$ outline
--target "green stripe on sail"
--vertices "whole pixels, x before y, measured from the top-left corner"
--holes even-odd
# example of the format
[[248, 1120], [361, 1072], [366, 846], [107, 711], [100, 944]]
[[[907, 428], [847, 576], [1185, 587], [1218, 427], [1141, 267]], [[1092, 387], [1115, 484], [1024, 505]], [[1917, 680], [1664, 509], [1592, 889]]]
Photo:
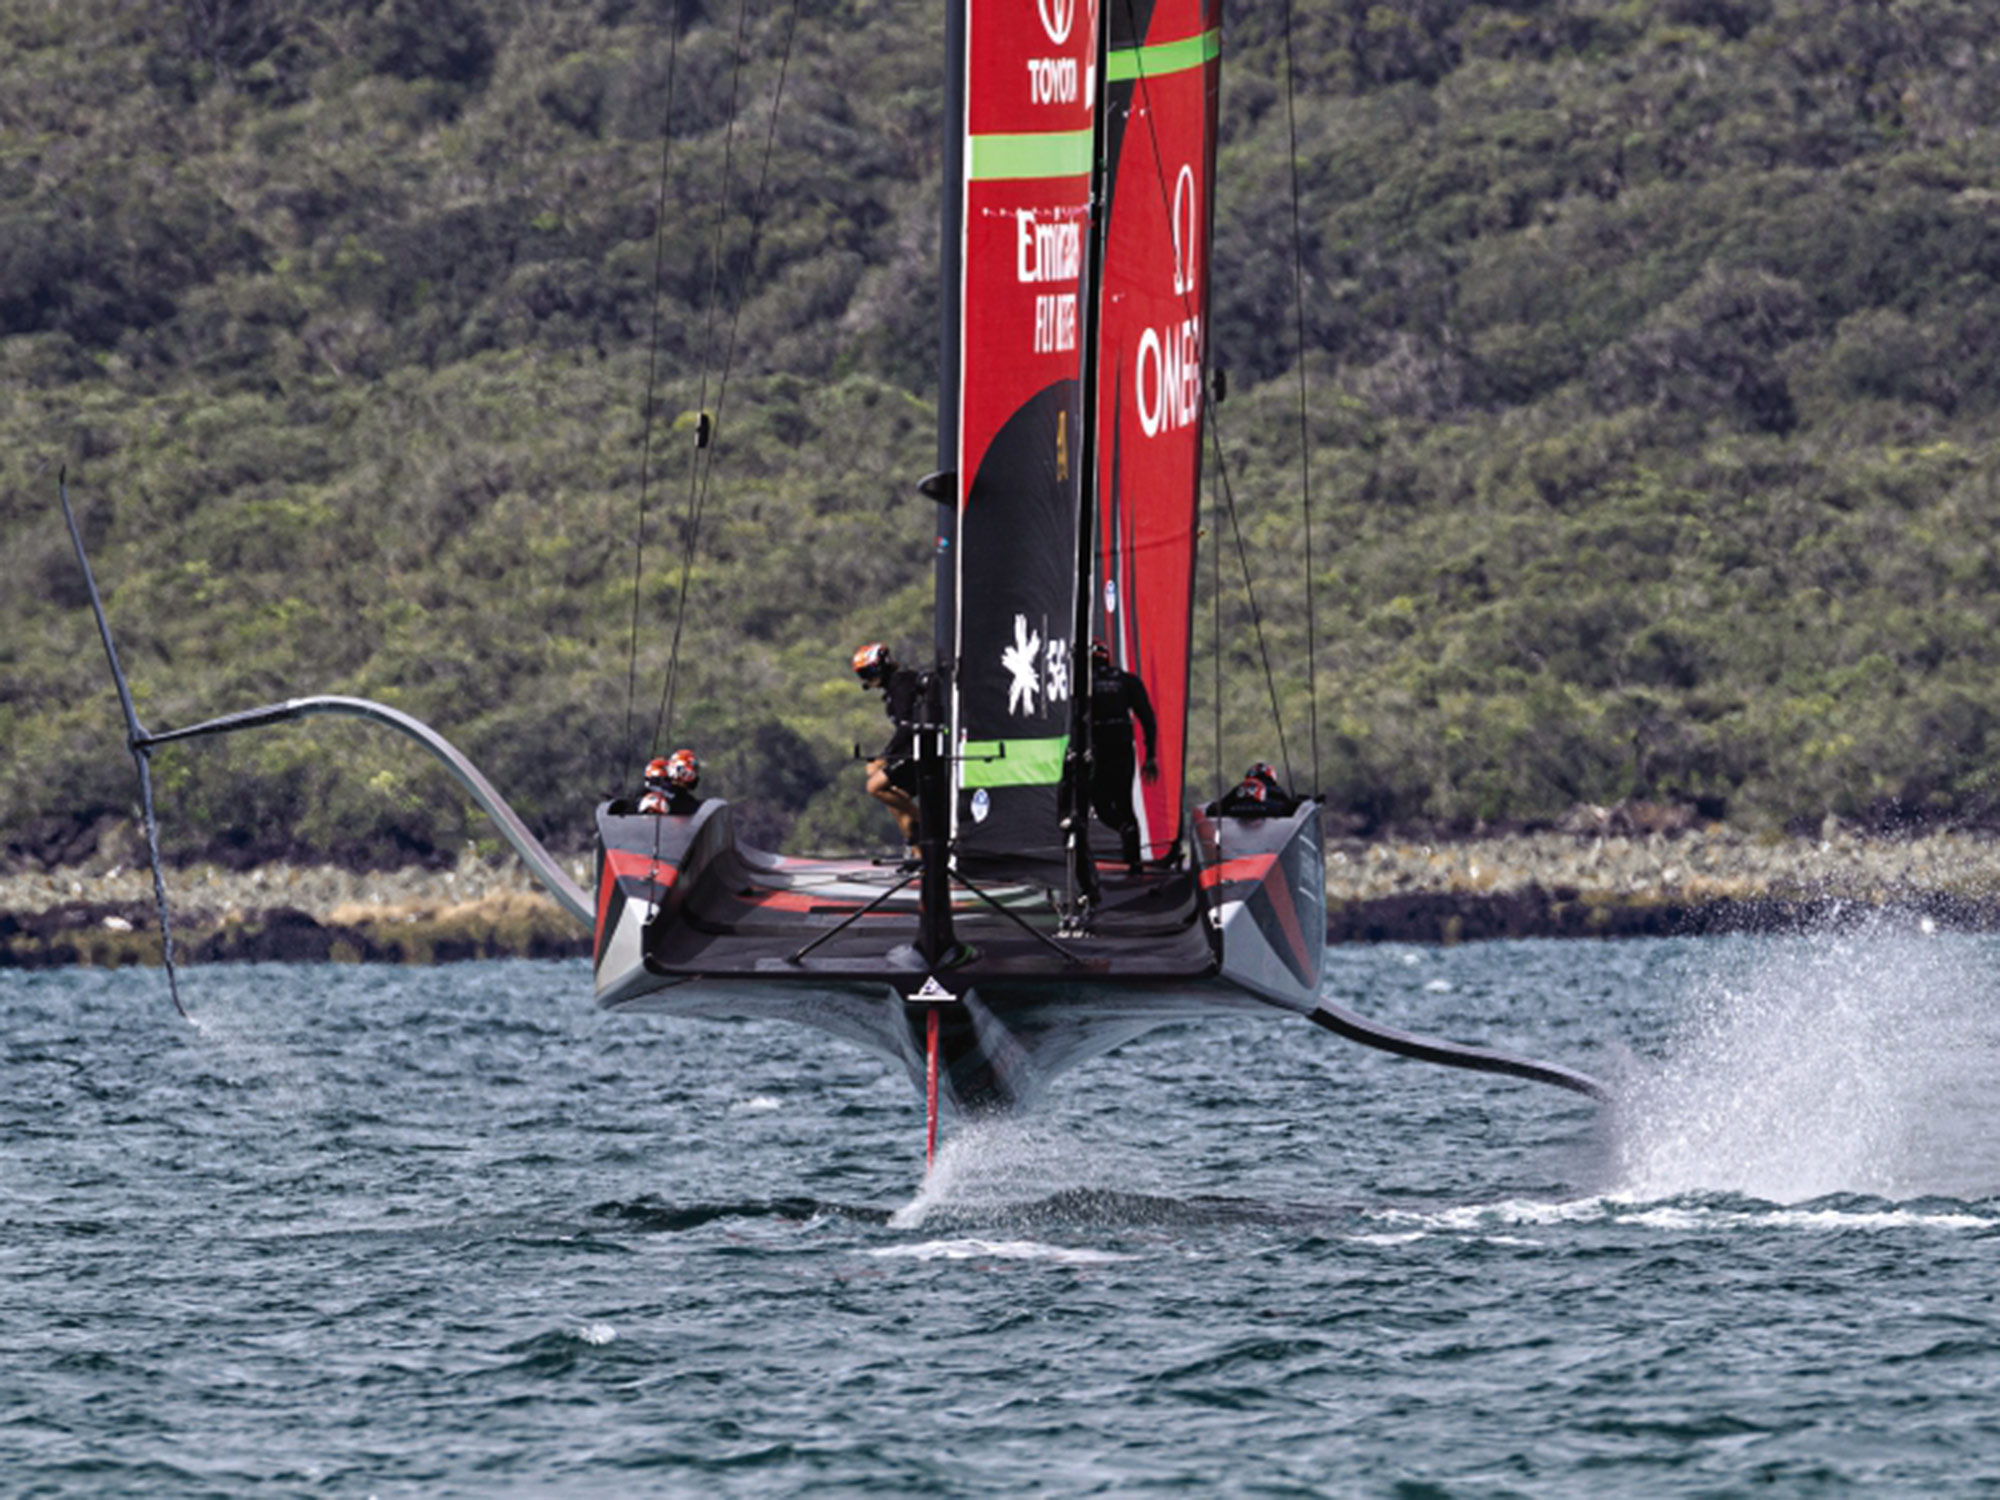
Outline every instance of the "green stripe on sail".
[[1111, 53], [1106, 60], [1106, 77], [1112, 83], [1131, 81], [1139, 77], [1154, 78], [1202, 66], [1221, 53], [1221, 35], [1219, 29], [1212, 29], [1193, 37], [1146, 47], [1122, 49]]
[[968, 164], [968, 177], [977, 180], [1057, 178], [1087, 176], [1091, 165], [1091, 131], [1027, 134], [992, 134], [971, 137]]
[[1044, 739], [1019, 739], [999, 741], [967, 741], [961, 746], [960, 785], [967, 788], [1031, 785], [1052, 785], [1060, 781], [1067, 742], [1065, 735]]

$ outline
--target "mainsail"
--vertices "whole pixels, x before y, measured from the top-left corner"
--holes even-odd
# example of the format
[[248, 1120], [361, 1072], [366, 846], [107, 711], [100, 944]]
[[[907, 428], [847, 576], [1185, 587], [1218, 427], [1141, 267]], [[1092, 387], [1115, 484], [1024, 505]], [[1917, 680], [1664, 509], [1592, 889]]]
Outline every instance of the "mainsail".
[[[1134, 788], [1145, 854], [1160, 858], [1180, 841], [1212, 196], [1220, 54], [1219, 0], [1114, 1], [1103, 22], [1108, 32], [1101, 125], [1095, 100], [1098, 17], [1073, 0], [968, 0], [960, 67], [965, 169], [959, 191], [956, 366], [946, 387], [956, 432], [955, 564], [940, 599], [952, 609], [958, 779], [953, 826], [960, 854], [1056, 859], [1061, 853], [1058, 794], [1082, 655], [1072, 637], [1081, 619], [1148, 688], [1158, 717], [1160, 778]], [[1102, 128], [1098, 284], [1091, 285], [1091, 175], [1094, 132]], [[1095, 466], [1090, 553], [1078, 556], [1084, 464]]]
[[958, 770], [953, 825], [960, 855], [1056, 860], [1062, 856], [1056, 811], [1071, 709], [1076, 603], [1084, 326], [1097, 42], [1096, 7], [1088, 0], [967, 0], [962, 58], [963, 175], [959, 221], [956, 551], [953, 701]]
[[1158, 779], [1134, 787], [1146, 857], [1163, 857], [1180, 838], [1203, 400], [1202, 381], [1220, 60], [1220, 0], [1157, 0], [1149, 5], [1112, 5], [1106, 83], [1107, 204], [1098, 322], [1094, 629], [1120, 666], [1142, 678], [1151, 697], [1159, 724]]

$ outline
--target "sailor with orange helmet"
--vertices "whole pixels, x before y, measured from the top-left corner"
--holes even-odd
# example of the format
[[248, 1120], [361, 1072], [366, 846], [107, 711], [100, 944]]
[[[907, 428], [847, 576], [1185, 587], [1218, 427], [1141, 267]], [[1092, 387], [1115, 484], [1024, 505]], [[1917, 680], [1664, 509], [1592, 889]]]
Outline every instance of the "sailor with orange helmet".
[[645, 779], [647, 789], [637, 806], [641, 814], [685, 816], [694, 813], [704, 800], [696, 794], [700, 776], [700, 761], [692, 750], [684, 748], [675, 751], [671, 756], [652, 760], [646, 768]]
[[1243, 780], [1206, 809], [1209, 815], [1237, 818], [1264, 818], [1288, 816], [1297, 810], [1299, 799], [1284, 790], [1273, 767], [1261, 761], [1252, 765], [1246, 772]]

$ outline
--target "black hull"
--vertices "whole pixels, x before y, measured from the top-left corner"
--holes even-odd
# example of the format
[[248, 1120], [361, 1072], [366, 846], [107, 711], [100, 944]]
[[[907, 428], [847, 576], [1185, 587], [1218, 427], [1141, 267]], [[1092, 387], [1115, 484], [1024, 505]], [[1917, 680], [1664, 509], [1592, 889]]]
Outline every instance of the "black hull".
[[1234, 1011], [1311, 1013], [1317, 1001], [1325, 937], [1319, 818], [1312, 804], [1285, 820], [1197, 820], [1193, 867], [1134, 876], [1110, 865], [1099, 870], [1103, 896], [1086, 933], [1068, 931], [1049, 893], [1031, 882], [952, 881], [954, 949], [935, 964], [922, 956], [916, 881], [901, 870], [857, 861], [796, 860], [742, 848], [734, 840], [728, 804], [712, 800], [692, 817], [640, 817], [599, 810], [596, 997], [607, 1008], [703, 1017], [768, 1017], [810, 1025], [901, 1063], [920, 1088], [926, 1079], [929, 1013], [938, 1018], [941, 1099], [963, 1114], [1029, 1104], [1059, 1073], [1161, 1025]]

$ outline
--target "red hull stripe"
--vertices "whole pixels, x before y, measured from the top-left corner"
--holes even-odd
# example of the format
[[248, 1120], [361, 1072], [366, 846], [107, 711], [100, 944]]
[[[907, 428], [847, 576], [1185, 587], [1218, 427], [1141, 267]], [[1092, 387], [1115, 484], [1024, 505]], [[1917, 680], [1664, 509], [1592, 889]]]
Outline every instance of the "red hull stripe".
[[1205, 868], [1201, 871], [1200, 882], [1204, 888], [1211, 888], [1218, 885], [1265, 879], [1278, 861], [1277, 854], [1262, 854], [1223, 861], [1219, 864]]
[[662, 890], [672, 885], [678, 873], [675, 866], [646, 854], [623, 849], [605, 849], [597, 891], [597, 919], [593, 950], [601, 953], [612, 901], [623, 881], [637, 880]]
[[1263, 881], [1264, 893], [1271, 904], [1285, 938], [1291, 947], [1294, 958], [1294, 971], [1303, 976], [1311, 973], [1311, 965], [1304, 936], [1299, 924], [1295, 900], [1281, 866], [1274, 857]]

